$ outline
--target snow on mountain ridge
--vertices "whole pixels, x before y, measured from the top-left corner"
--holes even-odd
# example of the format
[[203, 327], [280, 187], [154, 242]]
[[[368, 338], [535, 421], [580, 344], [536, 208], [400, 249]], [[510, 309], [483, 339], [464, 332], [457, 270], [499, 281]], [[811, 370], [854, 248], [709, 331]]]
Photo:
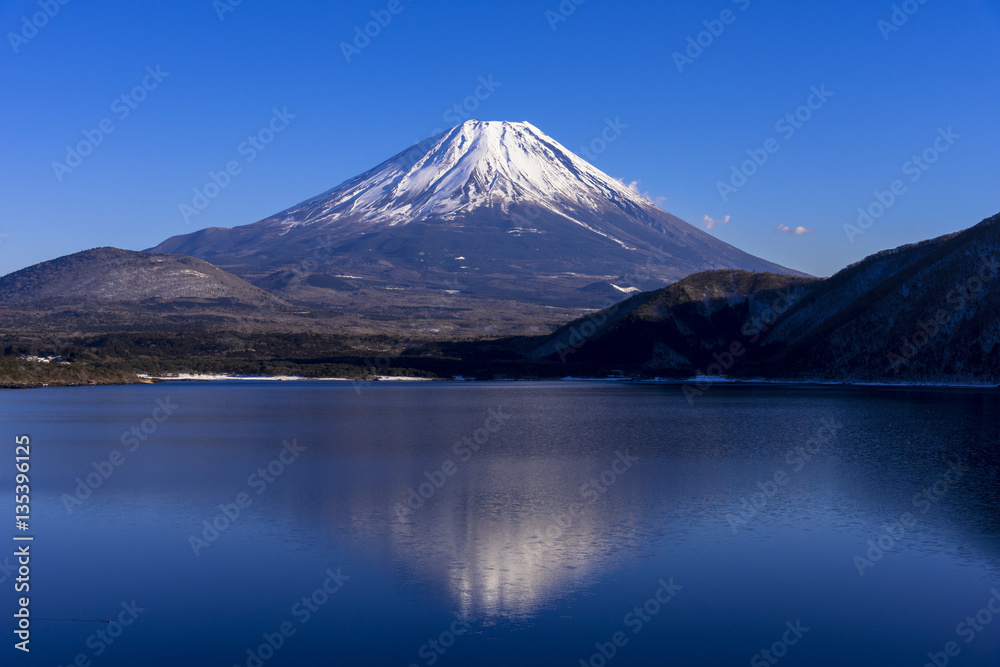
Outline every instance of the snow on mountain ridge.
[[315, 225], [341, 218], [351, 222], [405, 224], [419, 219], [434, 218], [447, 220], [481, 207], [495, 207], [507, 214], [514, 204], [537, 207], [562, 216], [596, 233], [613, 238], [575, 218], [574, 213], [601, 211], [609, 202], [628, 213], [646, 218], [654, 205], [617, 180], [601, 172], [527, 122], [485, 121], [471, 120], [417, 144], [365, 173], [270, 219], [287, 231], [300, 225]]

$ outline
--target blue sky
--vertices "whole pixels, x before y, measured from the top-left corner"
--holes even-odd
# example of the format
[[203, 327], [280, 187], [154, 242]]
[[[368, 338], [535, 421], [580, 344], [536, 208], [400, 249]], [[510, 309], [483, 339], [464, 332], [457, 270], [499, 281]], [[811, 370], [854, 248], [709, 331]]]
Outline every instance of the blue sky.
[[[328, 189], [464, 117], [531, 122], [577, 153], [600, 136], [609, 119], [624, 126], [614, 140], [592, 153], [595, 166], [642, 189], [669, 211], [704, 228], [706, 215], [718, 221], [709, 232], [751, 253], [813, 274], [827, 275], [878, 250], [962, 229], [1000, 211], [997, 110], [1000, 105], [1000, 5], [994, 1], [941, 2], [849, 0], [821, 3], [720, 0], [694, 2], [528, 1], [440, 2], [372, 0], [327, 2], [243, 0], [150, 0], [139, 3], [71, 0], [8, 0], [0, 6], [0, 85], [6, 94], [0, 113], [4, 149], [0, 155], [0, 273], [102, 244], [139, 250], [199, 228], [251, 223]], [[179, 209], [231, 162], [234, 172], [203, 209], [186, 220]], [[858, 219], [858, 207], [880, 213], [876, 192], [893, 192], [893, 201], [858, 234], [844, 230]], [[374, 17], [386, 23], [368, 43], [346, 55], [343, 47]], [[273, 123], [270, 143], [245, 143]], [[84, 157], [66, 155], [83, 141]], [[753, 174], [732, 180], [734, 167]]]

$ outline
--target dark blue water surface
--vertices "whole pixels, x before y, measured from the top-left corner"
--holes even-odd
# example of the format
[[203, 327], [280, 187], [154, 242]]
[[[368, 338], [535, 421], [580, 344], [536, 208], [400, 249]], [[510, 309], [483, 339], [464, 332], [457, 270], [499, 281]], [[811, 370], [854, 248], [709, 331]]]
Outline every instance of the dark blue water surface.
[[[4, 429], [2, 541], [13, 546], [13, 436], [28, 433], [32, 438], [31, 656], [13, 650], [13, 623], [7, 615], [3, 664], [133, 666], [184, 665], [504, 665], [942, 665], [1000, 665], [1000, 487], [998, 447], [1000, 395], [957, 391], [715, 387], [689, 404], [678, 387], [598, 383], [192, 383], [0, 392]], [[14, 610], [13, 576], [0, 569], [2, 608]], [[114, 620], [111, 624], [44, 619]]]

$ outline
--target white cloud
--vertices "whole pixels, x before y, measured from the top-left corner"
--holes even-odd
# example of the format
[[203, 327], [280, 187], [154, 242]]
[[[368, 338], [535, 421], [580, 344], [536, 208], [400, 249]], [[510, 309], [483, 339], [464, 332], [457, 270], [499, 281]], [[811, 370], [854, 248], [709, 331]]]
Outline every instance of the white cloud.
[[799, 236], [816, 232], [814, 230], [799, 226], [793, 228], [787, 225], [779, 224], [776, 230], [787, 234]]
[[705, 214], [703, 221], [706, 229], [711, 230], [715, 225], [727, 223], [730, 221], [731, 217], [729, 214], [720, 219], [713, 218]]
[[660, 207], [661, 205], [667, 201], [667, 197], [653, 196], [647, 191], [642, 191], [640, 187], [640, 180], [635, 180], [628, 182], [621, 178], [616, 178], [621, 183], [633, 193]]

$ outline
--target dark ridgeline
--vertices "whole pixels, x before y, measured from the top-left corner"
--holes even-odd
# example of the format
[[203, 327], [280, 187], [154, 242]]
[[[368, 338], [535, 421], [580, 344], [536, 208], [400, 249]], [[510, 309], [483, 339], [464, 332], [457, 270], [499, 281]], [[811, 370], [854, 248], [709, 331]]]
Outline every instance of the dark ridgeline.
[[684, 375], [696, 372], [734, 376], [859, 381], [1000, 383], [1000, 216], [993, 216], [968, 230], [874, 254], [825, 280], [737, 271], [718, 271], [696, 274], [666, 288], [638, 295], [608, 310], [571, 322], [530, 350], [531, 356], [640, 369], [649, 374]]

